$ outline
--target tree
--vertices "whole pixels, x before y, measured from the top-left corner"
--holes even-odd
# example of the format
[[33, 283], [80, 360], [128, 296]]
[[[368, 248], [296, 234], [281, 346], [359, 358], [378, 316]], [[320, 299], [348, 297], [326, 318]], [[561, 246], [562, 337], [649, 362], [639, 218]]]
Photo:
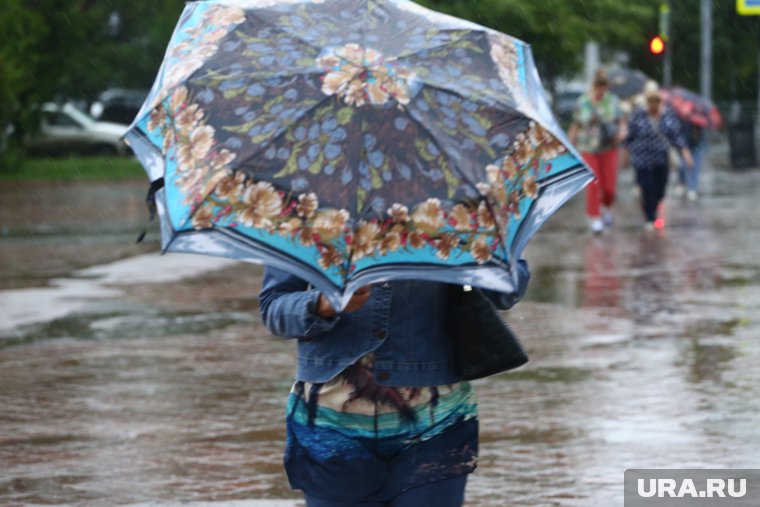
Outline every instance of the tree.
[[659, 0], [644, 0], [633, 2], [626, 0], [585, 0], [581, 2], [562, 0], [525, 1], [521, 0], [480, 0], [476, 2], [465, 0], [424, 0], [426, 6], [470, 20], [516, 37], [531, 44], [542, 76], [549, 88], [553, 88], [553, 82], [559, 77], [573, 74], [579, 70], [582, 64], [583, 48], [586, 41], [593, 40], [609, 48], [620, 50], [634, 50], [639, 41], [645, 38], [645, 28], [659, 4]]
[[[609, 50], [624, 51], [631, 55], [631, 65], [660, 80], [662, 76], [662, 61], [649, 53], [648, 42], [659, 30], [659, 6], [666, 0], [588, 0], [578, 1], [556, 0], [477, 0], [421, 0], [426, 6], [460, 17], [465, 18], [517, 37], [532, 45], [542, 77], [549, 88], [557, 77], [575, 74], [581, 67], [584, 42], [594, 40]], [[714, 1], [714, 96], [717, 101], [740, 100], [757, 100], [758, 50], [760, 46], [760, 17], [741, 16], [736, 13], [735, 2]], [[671, 36], [674, 83], [699, 91], [700, 39], [700, 20], [699, 3], [694, 0], [671, 0]]]
[[14, 132], [7, 149], [0, 153], [0, 169], [16, 163], [23, 138], [39, 125], [38, 111], [41, 104], [51, 100], [91, 99], [101, 91], [112, 86], [149, 88], [163, 57], [164, 51], [184, 4], [181, 0], [111, 0], [107, 2], [87, 0], [3, 0], [3, 7], [0, 11], [0, 29], [4, 35], [0, 42], [0, 139], [10, 124], [14, 126]]
[[760, 17], [754, 16], [740, 16], [735, 9], [735, 5], [730, 5], [724, 2], [716, 2], [715, 7], [714, 58], [714, 96], [719, 100], [757, 100], [758, 92], [758, 51], [760, 51]]
[[[760, 47], [760, 17], [737, 15], [735, 2], [714, 1], [713, 6], [713, 76], [713, 96], [717, 101], [742, 100], [756, 100], [757, 94], [758, 51]], [[700, 54], [701, 40], [699, 3], [692, 0], [671, 0], [671, 13], [672, 25], [670, 41], [673, 52], [673, 76], [675, 84], [697, 91], [700, 91]], [[652, 75], [659, 77], [661, 73], [659, 62], [653, 61], [639, 51], [636, 60], [637, 64]]]
[[34, 81], [34, 68], [39, 58], [35, 49], [46, 28], [42, 25], [40, 20], [22, 6], [23, 0], [6, 0], [6, 4], [0, 12], [0, 30], [4, 34], [0, 48], [0, 151], [0, 170], [4, 166], [18, 161], [20, 148], [19, 143], [6, 139], [6, 132], [13, 126], [16, 138], [23, 136], [24, 126], [30, 122], [25, 105], [32, 92], [30, 84]]

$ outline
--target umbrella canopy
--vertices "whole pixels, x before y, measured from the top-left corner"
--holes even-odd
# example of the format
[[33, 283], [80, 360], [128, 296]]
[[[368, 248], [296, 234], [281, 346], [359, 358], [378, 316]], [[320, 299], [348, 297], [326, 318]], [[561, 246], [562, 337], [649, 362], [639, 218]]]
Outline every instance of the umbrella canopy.
[[723, 126], [723, 118], [717, 107], [708, 99], [696, 93], [679, 87], [663, 90], [663, 97], [681, 119], [691, 124], [704, 128], [718, 129]]
[[610, 91], [622, 99], [630, 99], [639, 94], [643, 93], [646, 83], [652, 79], [639, 70], [617, 68], [606, 71], [610, 86]]
[[407, 0], [210, 0], [186, 5], [151, 93], [126, 136], [154, 185], [164, 250], [225, 256], [280, 267], [309, 281], [340, 309], [362, 285], [395, 279], [425, 279], [466, 284], [506, 291], [513, 290], [511, 267], [541, 223], [593, 178], [550, 113], [529, 46], [502, 33], [425, 9]]

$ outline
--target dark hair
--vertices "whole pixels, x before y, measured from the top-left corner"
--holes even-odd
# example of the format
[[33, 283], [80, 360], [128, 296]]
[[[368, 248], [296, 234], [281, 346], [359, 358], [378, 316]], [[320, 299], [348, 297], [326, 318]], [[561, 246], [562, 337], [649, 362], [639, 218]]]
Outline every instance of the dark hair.
[[605, 87], [609, 86], [609, 81], [606, 72], [602, 69], [598, 69], [594, 74], [592, 83], [594, 87], [599, 87], [603, 86]]

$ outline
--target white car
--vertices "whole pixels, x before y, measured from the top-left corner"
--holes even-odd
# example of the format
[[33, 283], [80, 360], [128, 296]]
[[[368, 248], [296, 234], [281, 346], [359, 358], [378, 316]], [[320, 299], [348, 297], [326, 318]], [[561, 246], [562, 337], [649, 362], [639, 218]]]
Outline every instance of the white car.
[[42, 120], [39, 133], [26, 141], [26, 147], [29, 154], [48, 155], [60, 155], [74, 153], [92, 155], [126, 155], [131, 154], [131, 150], [121, 140], [128, 127], [127, 125], [96, 121], [86, 114], [71, 104], [60, 105], [49, 103], [42, 107]]

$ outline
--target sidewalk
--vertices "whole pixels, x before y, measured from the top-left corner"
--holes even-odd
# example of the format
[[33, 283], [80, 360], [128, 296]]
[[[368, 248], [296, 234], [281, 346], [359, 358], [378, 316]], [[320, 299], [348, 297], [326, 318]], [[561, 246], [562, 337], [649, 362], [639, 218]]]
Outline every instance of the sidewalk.
[[185, 278], [200, 276], [238, 263], [230, 260], [197, 255], [175, 254], [164, 256], [157, 253], [149, 253], [74, 271], [67, 277], [53, 278], [48, 281], [46, 287], [4, 290], [0, 290], [0, 344], [4, 335], [9, 335], [19, 327], [48, 322], [85, 310], [93, 301], [107, 299], [117, 299], [126, 295], [121, 287], [126, 285], [145, 284], [159, 284], [179, 281]]

